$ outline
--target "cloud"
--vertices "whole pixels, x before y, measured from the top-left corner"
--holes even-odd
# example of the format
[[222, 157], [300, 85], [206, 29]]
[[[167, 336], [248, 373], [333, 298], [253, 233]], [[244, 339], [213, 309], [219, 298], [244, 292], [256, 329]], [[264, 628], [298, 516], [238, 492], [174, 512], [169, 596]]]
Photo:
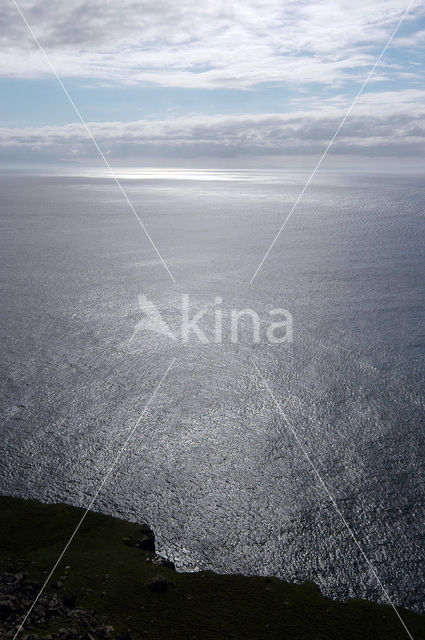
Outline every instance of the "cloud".
[[[365, 71], [375, 61], [377, 48], [382, 46], [405, 7], [405, 0], [324, 0], [320, 2], [308, 0], [211, 0], [204, 2], [189, 0], [125, 0], [105, 1], [57, 0], [53, 6], [43, 0], [20, 0], [20, 6], [61, 76], [98, 79], [128, 84], [149, 83], [165, 86], [211, 88], [222, 87], [247, 88], [263, 83], [315, 83], [336, 84]], [[3, 3], [0, 13], [0, 40], [2, 48], [0, 76], [36, 77], [50, 73], [12, 3]], [[412, 21], [425, 11], [424, 2], [413, 2], [408, 20]], [[420, 43], [419, 27], [411, 34], [411, 45]], [[385, 74], [402, 71], [384, 64]]]
[[[320, 154], [333, 135], [347, 108], [340, 98], [332, 98], [311, 109], [284, 114], [236, 115], [191, 115], [163, 120], [142, 120], [134, 122], [115, 122], [89, 123], [89, 127], [100, 146], [110, 157], [112, 162], [117, 159], [142, 159], [146, 162], [153, 157], [175, 158], [201, 155], [218, 157], [245, 155], [258, 156]], [[412, 89], [399, 92], [370, 93], [362, 97], [341, 131], [332, 148], [332, 154], [419, 156], [425, 154], [425, 91]], [[62, 126], [47, 126], [35, 128], [0, 128], [0, 146], [3, 158], [22, 150], [26, 158], [34, 157], [61, 160], [94, 158], [96, 152], [83, 126], [77, 122]]]

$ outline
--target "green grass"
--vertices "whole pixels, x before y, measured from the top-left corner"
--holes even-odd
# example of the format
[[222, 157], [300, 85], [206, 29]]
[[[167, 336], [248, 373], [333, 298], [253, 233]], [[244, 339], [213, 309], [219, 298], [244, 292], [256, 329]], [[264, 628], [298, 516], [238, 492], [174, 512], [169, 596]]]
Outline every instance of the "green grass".
[[[138, 539], [139, 526], [96, 513], [89, 513], [80, 530], [71, 544], [50, 582], [61, 580], [64, 584], [60, 592], [76, 592], [78, 606], [105, 616], [118, 631], [130, 630], [132, 637], [156, 640], [274, 640], [331, 640], [388, 640], [409, 638], [392, 608], [360, 600], [351, 600], [344, 604], [324, 598], [314, 584], [292, 585], [277, 579], [223, 575], [206, 572], [185, 574], [154, 565], [146, 559], [152, 555], [124, 543], [124, 538]], [[12, 565], [28, 573], [29, 578], [40, 580], [46, 577], [82, 515], [84, 510], [60, 504], [47, 505], [15, 498], [0, 497], [1, 518], [0, 541], [1, 549], [0, 568], [3, 572]], [[400, 609], [400, 613], [415, 640], [425, 640], [425, 617]], [[153, 593], [147, 586], [148, 580], [160, 574], [171, 583], [165, 593]], [[55, 591], [50, 583], [46, 591]]]

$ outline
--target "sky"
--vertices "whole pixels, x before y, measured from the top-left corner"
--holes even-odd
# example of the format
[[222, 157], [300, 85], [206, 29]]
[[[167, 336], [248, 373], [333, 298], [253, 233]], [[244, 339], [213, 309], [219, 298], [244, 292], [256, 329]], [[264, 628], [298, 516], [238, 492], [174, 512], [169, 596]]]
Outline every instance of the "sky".
[[[116, 166], [204, 166], [295, 167], [321, 155], [408, 4], [400, 0], [226, 0], [196, 0], [54, 0], [16, 0], [26, 18], [109, 162]], [[75, 166], [95, 164], [97, 151], [36, 44], [12, 0], [3, 0], [0, 9], [0, 163], [8, 165], [30, 163]], [[425, 2], [412, 2], [408, 14], [332, 146], [329, 164], [362, 163], [423, 166], [425, 151]]]

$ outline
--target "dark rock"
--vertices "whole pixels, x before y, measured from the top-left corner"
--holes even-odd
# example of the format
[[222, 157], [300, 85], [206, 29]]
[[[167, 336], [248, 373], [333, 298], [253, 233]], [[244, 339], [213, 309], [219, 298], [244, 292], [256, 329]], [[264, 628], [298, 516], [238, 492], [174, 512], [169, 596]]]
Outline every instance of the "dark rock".
[[140, 549], [153, 552], [155, 551], [155, 540], [154, 535], [151, 531], [150, 534], [143, 534], [138, 541], [137, 540], [136, 546]]
[[147, 523], [141, 523], [140, 526], [139, 532], [140, 534], [149, 535], [154, 535], [152, 530]]
[[53, 588], [57, 589], [58, 590], [62, 588], [63, 584], [61, 581], [57, 580], [52, 584]]
[[152, 563], [156, 564], [156, 565], [165, 567], [171, 569], [175, 571], [175, 566], [173, 562], [159, 555], [155, 554], [152, 559]]
[[46, 619], [54, 619], [58, 617], [62, 614], [62, 609], [58, 606], [50, 606], [46, 611], [45, 615]]
[[86, 617], [86, 613], [84, 610], [75, 608], [71, 613], [72, 618], [82, 620]]
[[[23, 580], [20, 584], [20, 593], [25, 595], [34, 596], [40, 591], [41, 587], [38, 587], [38, 583], [28, 583], [24, 581]], [[41, 584], [44, 585], [43, 581]]]
[[0, 600], [0, 619], [5, 620], [8, 616], [12, 614], [14, 610], [14, 604], [11, 598], [8, 598]]
[[114, 630], [113, 627], [109, 626], [105, 626], [103, 627], [99, 627], [96, 632], [97, 637], [102, 639], [106, 639], [111, 638]]
[[37, 604], [34, 608], [33, 611], [33, 615], [40, 617], [44, 617], [46, 611], [46, 607], [41, 604]]
[[168, 582], [167, 580], [160, 576], [157, 576], [153, 578], [148, 582], [148, 587], [151, 591], [156, 592], [164, 592], [167, 590]]
[[75, 608], [76, 602], [76, 594], [74, 593], [68, 593], [63, 596], [62, 602], [65, 607], [71, 608]]
[[155, 537], [154, 533], [147, 524], [141, 524], [139, 530], [140, 538], [135, 545], [141, 549], [154, 552], [155, 550]]
[[19, 572], [14, 575], [15, 580], [20, 582], [26, 579], [27, 575], [25, 572]]

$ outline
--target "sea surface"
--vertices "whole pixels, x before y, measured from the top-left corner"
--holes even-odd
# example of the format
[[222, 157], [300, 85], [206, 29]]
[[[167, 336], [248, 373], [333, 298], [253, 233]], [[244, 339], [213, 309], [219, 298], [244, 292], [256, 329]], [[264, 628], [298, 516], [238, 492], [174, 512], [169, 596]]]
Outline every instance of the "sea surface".
[[[179, 570], [212, 569], [219, 572], [276, 575], [293, 582], [314, 581], [325, 594], [340, 599], [357, 596], [385, 602], [383, 591], [370, 569], [369, 561], [394, 603], [424, 611], [425, 564], [424, 529], [425, 232], [423, 175], [382, 176], [324, 173], [315, 177], [252, 284], [251, 278], [307, 178], [305, 173], [262, 172], [132, 171], [121, 173], [123, 187], [175, 279], [174, 284], [115, 183], [99, 172], [68, 176], [1, 175], [0, 184], [2, 279], [2, 407], [0, 493], [87, 506], [174, 357], [175, 361], [97, 499], [96, 509], [137, 521], [147, 521], [155, 530], [160, 551], [175, 561]], [[266, 337], [272, 308], [288, 309], [293, 319], [293, 343], [270, 344]], [[181, 341], [182, 294], [188, 295], [190, 317], [203, 308], [207, 310], [199, 323], [209, 342], [201, 343], [192, 331], [186, 344]], [[152, 301], [177, 339], [143, 328], [139, 294]], [[249, 317], [242, 319], [237, 343], [231, 343], [230, 312], [248, 308], [259, 314], [261, 339], [255, 343]], [[221, 310], [223, 339], [215, 342], [215, 313]], [[344, 518], [368, 559], [367, 563], [340, 516]]]

